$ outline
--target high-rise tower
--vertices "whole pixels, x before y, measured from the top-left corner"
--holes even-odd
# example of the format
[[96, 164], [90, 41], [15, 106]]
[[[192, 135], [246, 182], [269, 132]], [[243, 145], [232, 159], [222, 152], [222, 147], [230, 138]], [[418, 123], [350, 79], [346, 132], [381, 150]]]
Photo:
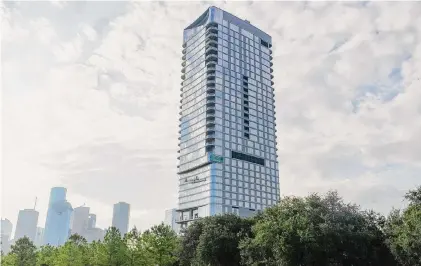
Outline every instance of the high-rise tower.
[[272, 59], [272, 40], [270, 36], [244, 20], [215, 7], [210, 7], [200, 17], [184, 30], [182, 65], [179, 158], [178, 172], [179, 176], [179, 216], [177, 220], [183, 228], [196, 218], [225, 213], [234, 213], [244, 217], [248, 217], [263, 209], [276, 203], [279, 199], [279, 179], [277, 159]]
[[73, 215], [73, 219], [71, 231], [72, 234], [78, 234], [82, 236], [85, 236], [86, 231], [88, 230], [89, 220], [89, 215], [90, 207], [81, 206], [79, 207], [74, 208]]
[[16, 226], [15, 235], [15, 241], [26, 236], [27, 237], [32, 241], [34, 241], [36, 236], [37, 226], [38, 222], [39, 212], [33, 209], [25, 209], [19, 211], [18, 218]]
[[123, 202], [119, 202], [119, 203], [114, 204], [113, 211], [112, 226], [118, 229], [119, 230], [121, 235], [127, 234], [128, 230], [130, 214], [130, 205], [127, 203]]
[[73, 210], [72, 206], [66, 199], [67, 189], [63, 187], [55, 187], [51, 189], [46, 221], [45, 225], [43, 241], [45, 245], [58, 246], [63, 245], [67, 240], [69, 236], [70, 232], [71, 221], [71, 217]]

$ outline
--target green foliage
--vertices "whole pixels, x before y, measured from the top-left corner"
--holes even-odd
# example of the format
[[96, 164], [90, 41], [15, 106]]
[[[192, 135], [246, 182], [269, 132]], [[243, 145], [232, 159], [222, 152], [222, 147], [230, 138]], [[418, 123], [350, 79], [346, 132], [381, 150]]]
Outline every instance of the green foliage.
[[26, 236], [22, 238], [17, 240], [15, 244], [11, 246], [11, 251], [10, 253], [15, 255], [16, 261], [16, 266], [35, 266], [36, 264], [36, 248], [32, 241], [27, 237]]
[[144, 232], [141, 238], [141, 243], [142, 249], [145, 253], [146, 257], [150, 259], [149, 263], [152, 263], [149, 265], [154, 265], [165, 266], [172, 265], [178, 260], [177, 256], [177, 252], [179, 247], [179, 241], [177, 236], [173, 230], [168, 226], [162, 223], [157, 226], [153, 226], [151, 229]]
[[70, 236], [69, 240], [65, 243], [65, 245], [59, 248], [58, 253], [54, 262], [54, 266], [83, 266], [88, 263], [88, 259], [86, 255], [87, 251], [87, 243], [85, 239], [79, 235], [75, 234]]
[[[180, 257], [181, 265], [188, 265], [192, 264], [203, 265], [219, 265], [223, 266], [227, 265], [239, 265], [241, 259], [239, 249], [239, 243], [242, 238], [250, 235], [252, 222], [248, 219], [242, 219], [234, 215], [225, 215], [219, 216], [207, 217], [190, 226], [186, 231], [182, 243], [182, 250]], [[186, 254], [185, 250], [191, 254]]]
[[16, 254], [14, 254], [10, 253], [6, 255], [2, 254], [1, 257], [1, 261], [0, 265], [5, 266], [14, 266], [18, 265], [17, 262], [17, 258]]
[[384, 239], [379, 227], [381, 220], [380, 216], [372, 212], [361, 212], [357, 205], [345, 204], [336, 192], [330, 192], [323, 197], [313, 194], [305, 198], [289, 197], [282, 199], [277, 206], [267, 209], [253, 227], [253, 237], [244, 239], [240, 245], [243, 263], [247, 265], [344, 265], [387, 265], [393, 261], [384, 243]]
[[103, 245], [100, 246], [100, 258], [101, 258], [100, 262], [103, 264], [113, 266], [121, 266], [125, 264], [127, 253], [127, 249], [125, 244], [118, 229], [114, 227], [110, 227], [107, 231], [103, 241]]
[[38, 266], [55, 265], [55, 261], [58, 256], [58, 252], [57, 248], [53, 247], [49, 245], [45, 245], [40, 248], [37, 253], [37, 261], [36, 265]]
[[414, 190], [412, 190], [407, 193], [405, 197], [409, 201], [409, 205], [404, 211], [397, 210], [393, 210], [388, 217], [385, 227], [385, 232], [387, 236], [387, 244], [389, 245], [390, 249], [400, 264], [407, 266], [417, 265], [421, 265], [421, 186]]
[[59, 247], [45, 246], [37, 249], [27, 237], [17, 240], [7, 255], [1, 254], [1, 265], [8, 266], [171, 266], [179, 265], [186, 266], [234, 266], [238, 265], [263, 266], [308, 266], [312, 265], [347, 266], [355, 265], [380, 266], [398, 265], [407, 266], [421, 265], [421, 187], [408, 192], [405, 197], [409, 202], [408, 207], [402, 210], [393, 210], [386, 218], [372, 211], [362, 211], [357, 205], [344, 203], [336, 192], [330, 192], [325, 195], [312, 194], [307, 197], [286, 197], [278, 204], [249, 219], [244, 219], [234, 215], [225, 215], [202, 218], [196, 221], [183, 231], [182, 237], [177, 236], [169, 227], [162, 224], [153, 227], [142, 233], [135, 228], [123, 237], [117, 229], [112, 227], [107, 230], [104, 240], [89, 243], [80, 235], [72, 235], [64, 245]]

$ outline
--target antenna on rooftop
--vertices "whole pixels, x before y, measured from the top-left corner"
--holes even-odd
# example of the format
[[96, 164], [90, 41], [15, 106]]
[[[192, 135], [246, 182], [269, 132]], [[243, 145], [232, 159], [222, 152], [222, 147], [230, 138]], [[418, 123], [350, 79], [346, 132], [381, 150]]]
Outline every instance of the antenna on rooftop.
[[35, 199], [34, 208], [33, 207], [34, 211], [36, 209], [37, 201], [37, 196]]

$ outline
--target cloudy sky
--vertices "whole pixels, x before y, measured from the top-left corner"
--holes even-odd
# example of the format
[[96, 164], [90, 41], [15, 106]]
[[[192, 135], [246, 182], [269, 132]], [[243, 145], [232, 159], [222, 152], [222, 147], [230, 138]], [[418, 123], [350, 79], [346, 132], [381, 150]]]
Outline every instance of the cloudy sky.
[[406, 190], [421, 183], [421, 3], [363, 2], [356, 3], [206, 2], [8, 2], [2, 4], [1, 42], [2, 92], [2, 215], [16, 224], [18, 209], [32, 208], [36, 196], [40, 213], [39, 225], [44, 226], [50, 187], [67, 186], [69, 199], [75, 208], [85, 203], [98, 217], [98, 225], [105, 228], [111, 224], [112, 204], [119, 201], [129, 202], [132, 207], [131, 224], [143, 230], [164, 218], [164, 210], [176, 206], [177, 192], [176, 160], [181, 61], [182, 30], [212, 4], [250, 21], [273, 37], [274, 65], [281, 194], [305, 195], [310, 192], [337, 189], [346, 199], [385, 213], [393, 206], [402, 207], [402, 196]]

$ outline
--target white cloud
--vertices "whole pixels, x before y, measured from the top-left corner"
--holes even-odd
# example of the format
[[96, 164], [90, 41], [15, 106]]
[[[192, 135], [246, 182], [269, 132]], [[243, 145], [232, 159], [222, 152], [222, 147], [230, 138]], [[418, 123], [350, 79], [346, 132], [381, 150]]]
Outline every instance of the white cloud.
[[[132, 224], [143, 229], [163, 219], [165, 209], [175, 206], [178, 115], [182, 29], [204, 11], [207, 5], [202, 3], [103, 2], [69, 3], [58, 8], [51, 4], [26, 2], [15, 5], [7, 4], [2, 17], [3, 81], [5, 102], [3, 119], [4, 154], [3, 199], [7, 202], [1, 214], [15, 221], [18, 209], [30, 207], [37, 194], [42, 218], [45, 214], [50, 186], [66, 185], [73, 205], [86, 203], [97, 213], [100, 226], [105, 227], [111, 223], [112, 204], [120, 200], [132, 203]], [[383, 211], [401, 204], [401, 197], [405, 190], [419, 183], [420, 166], [421, 100], [420, 81], [421, 75], [421, 19], [417, 15], [421, 10], [420, 3], [317, 3], [265, 2], [243, 3], [226, 2], [217, 5], [249, 21], [272, 35], [274, 46], [274, 65], [281, 189], [282, 194], [305, 194], [311, 191], [339, 190], [346, 198]]]

